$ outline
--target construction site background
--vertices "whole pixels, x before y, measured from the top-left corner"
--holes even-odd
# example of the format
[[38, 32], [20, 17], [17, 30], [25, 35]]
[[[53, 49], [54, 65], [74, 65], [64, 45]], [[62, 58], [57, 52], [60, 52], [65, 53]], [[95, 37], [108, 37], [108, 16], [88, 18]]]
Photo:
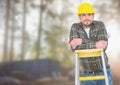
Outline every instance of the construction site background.
[[120, 44], [119, 46], [120, 40], [120, 23], [119, 25], [120, 19], [120, 10], [119, 12], [120, 5], [120, 1], [118, 0], [109, 0], [109, 2], [105, 0], [100, 0], [99, 3], [95, 0], [0, 0], [0, 85], [36, 85], [74, 85], [74, 72], [75, 60], [74, 53], [72, 52], [70, 47], [68, 43], [70, 28], [71, 30], [71, 25], [76, 22], [79, 22], [79, 19], [77, 13], [78, 6], [83, 2], [88, 2], [92, 4], [95, 8], [96, 13], [95, 16], [95, 20], [99, 20], [104, 22], [106, 26], [109, 38], [108, 47], [106, 51], [109, 58], [109, 62], [112, 70], [114, 85], [120, 85], [120, 65], [119, 67], [120, 61], [119, 63], [120, 56]]

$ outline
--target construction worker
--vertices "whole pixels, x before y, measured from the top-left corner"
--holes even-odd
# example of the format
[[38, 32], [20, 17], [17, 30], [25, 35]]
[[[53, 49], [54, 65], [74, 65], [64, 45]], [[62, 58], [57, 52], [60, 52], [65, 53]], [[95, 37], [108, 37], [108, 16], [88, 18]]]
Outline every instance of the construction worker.
[[[87, 3], [83, 3], [78, 7], [78, 11], [77, 13], [79, 17], [80, 21], [79, 23], [74, 23], [71, 27], [70, 35], [70, 39], [69, 43], [73, 51], [77, 50], [86, 49], [104, 49], [106, 68], [107, 68], [107, 72], [109, 83], [111, 85], [113, 85], [112, 76], [110, 67], [108, 63], [108, 58], [105, 52], [105, 51], [107, 47], [108, 41], [108, 37], [104, 23], [100, 21], [95, 21], [94, 18], [95, 11], [93, 6], [91, 4]], [[96, 58], [92, 57], [94, 58], [87, 58], [83, 59], [85, 58], [80, 59], [80, 62], [84, 70], [83, 71], [83, 76], [95, 76], [104, 74], [103, 69], [101, 57], [94, 57]], [[84, 81], [80, 84], [83, 85], [105, 85], [105, 80], [95, 80], [91, 81]]]

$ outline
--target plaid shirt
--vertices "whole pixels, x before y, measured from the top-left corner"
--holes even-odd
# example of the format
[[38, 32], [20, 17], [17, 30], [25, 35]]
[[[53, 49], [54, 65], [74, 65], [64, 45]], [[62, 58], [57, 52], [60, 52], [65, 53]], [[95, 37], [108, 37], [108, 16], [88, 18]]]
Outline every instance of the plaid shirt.
[[[88, 37], [86, 33], [86, 32], [82, 26], [82, 25], [81, 21], [80, 23], [76, 23], [72, 25], [70, 33], [70, 40], [74, 39], [75, 38], [81, 38], [83, 40], [82, 45], [78, 46], [74, 49], [72, 49], [73, 51], [77, 50], [86, 49], [95, 49], [96, 47], [95, 48], [95, 43], [100, 40], [103, 40], [108, 41], [108, 37], [105, 26], [103, 23], [104, 22], [98, 21], [93, 21], [91, 25], [91, 27], [89, 33], [89, 39]], [[91, 58], [84, 58], [80, 59], [80, 62], [84, 69], [85, 70], [95, 71], [96, 70], [102, 70], [103, 66], [102, 67], [102, 62], [101, 57], [93, 57]], [[105, 58], [106, 66], [108, 66], [108, 59], [105, 52], [105, 48], [104, 50]]]

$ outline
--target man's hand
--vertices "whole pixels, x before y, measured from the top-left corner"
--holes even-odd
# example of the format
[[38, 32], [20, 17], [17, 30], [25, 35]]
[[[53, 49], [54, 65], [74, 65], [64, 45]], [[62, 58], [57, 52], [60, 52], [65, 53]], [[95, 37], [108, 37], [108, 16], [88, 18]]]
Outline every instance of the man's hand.
[[96, 48], [101, 49], [105, 49], [107, 46], [107, 41], [103, 40], [99, 40], [101, 41], [96, 42]]
[[73, 38], [75, 39], [71, 40], [70, 45], [71, 45], [74, 50], [77, 46], [82, 44], [82, 39], [80, 38]]

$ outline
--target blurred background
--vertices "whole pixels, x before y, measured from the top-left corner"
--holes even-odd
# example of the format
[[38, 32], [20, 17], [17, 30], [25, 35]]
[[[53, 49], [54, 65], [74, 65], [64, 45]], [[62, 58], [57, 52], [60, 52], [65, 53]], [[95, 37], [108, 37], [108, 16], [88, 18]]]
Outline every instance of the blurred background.
[[120, 5], [120, 1], [118, 0], [99, 0], [99, 2], [96, 0], [0, 0], [0, 85], [56, 85], [74, 85], [74, 65], [75, 61], [74, 59], [74, 55], [71, 51], [70, 47], [68, 43], [69, 35], [70, 30], [73, 23], [79, 22], [79, 20], [77, 14], [77, 9], [80, 4], [84, 2], [88, 2], [94, 5], [96, 12], [95, 16], [95, 20], [99, 20], [104, 22], [106, 26], [108, 34], [109, 34], [109, 40], [108, 47], [106, 51], [108, 55], [109, 59], [109, 61], [112, 71], [114, 83], [114, 85], [120, 85], [120, 65], [119, 67], [120, 61], [119, 63], [120, 57], [120, 37], [119, 39], [120, 33], [120, 23], [119, 25], [120, 19], [120, 10], [119, 12]]

